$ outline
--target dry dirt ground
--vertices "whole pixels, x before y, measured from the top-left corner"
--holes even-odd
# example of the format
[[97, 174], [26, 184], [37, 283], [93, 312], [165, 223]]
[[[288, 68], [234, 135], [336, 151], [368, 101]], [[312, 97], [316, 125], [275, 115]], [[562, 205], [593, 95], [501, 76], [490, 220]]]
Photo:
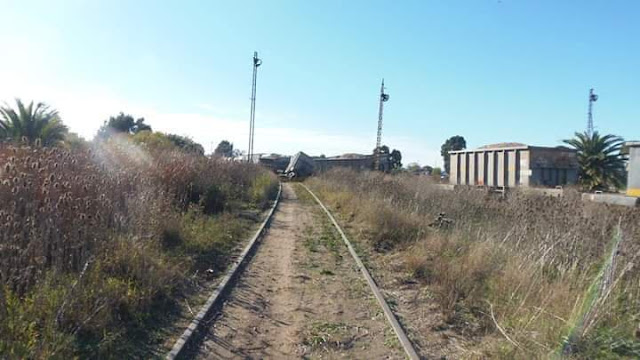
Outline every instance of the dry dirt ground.
[[405, 357], [393, 333], [387, 324], [382, 313], [340, 239], [325, 217], [309, 199], [302, 188], [298, 188], [299, 199], [292, 184], [284, 184], [282, 201], [269, 230], [220, 311], [211, 323], [197, 357], [201, 359], [266, 359], [299, 358], [400, 359]]
[[[384, 295], [387, 302], [403, 327], [419, 356], [425, 359], [467, 359], [472, 360], [485, 358], [479, 350], [482, 346], [483, 341], [490, 338], [476, 338], [456, 330], [454, 325], [449, 324], [442, 313], [434, 294], [429, 287], [418, 283], [413, 278], [412, 274], [407, 273], [404, 262], [410, 252], [411, 248], [399, 252], [385, 253], [379, 253], [372, 250], [370, 246], [361, 242], [360, 238], [362, 233], [363, 225], [350, 222], [348, 218], [338, 216], [338, 221], [356, 249]], [[472, 328], [471, 324], [466, 324], [465, 328]]]
[[426, 287], [412, 280], [412, 276], [404, 271], [403, 260], [408, 255], [402, 252], [391, 255], [369, 253], [370, 262], [367, 266], [375, 278], [378, 285], [406, 332], [419, 355], [426, 359], [485, 359], [480, 352], [475, 351], [479, 344], [473, 337], [456, 332], [454, 327], [446, 321], [439, 306], [434, 298], [434, 294]]

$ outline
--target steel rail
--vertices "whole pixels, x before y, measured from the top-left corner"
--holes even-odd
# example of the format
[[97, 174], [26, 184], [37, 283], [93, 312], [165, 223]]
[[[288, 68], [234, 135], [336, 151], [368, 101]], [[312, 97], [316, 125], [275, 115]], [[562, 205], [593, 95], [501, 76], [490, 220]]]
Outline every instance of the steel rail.
[[385, 316], [393, 329], [405, 352], [411, 360], [419, 360], [420, 358], [396, 317], [390, 308], [383, 295], [367, 269], [360, 259], [352, 245], [343, 231], [331, 213], [320, 200], [306, 185], [301, 183], [300, 185], [304, 187], [324, 211], [340, 234], [349, 251], [376, 298], [379, 304], [382, 308]]
[[250, 254], [255, 250], [257, 244], [264, 234], [271, 222], [274, 213], [279, 203], [282, 191], [282, 184], [280, 183], [276, 199], [266, 218], [260, 226], [256, 233], [242, 252], [239, 257], [228, 271], [214, 291], [211, 294], [206, 302], [184, 332], [175, 343], [172, 349], [166, 356], [166, 360], [173, 360], [184, 354], [190, 341], [206, 322], [204, 321], [221, 302], [225, 293], [229, 290], [234, 280], [237, 278]]

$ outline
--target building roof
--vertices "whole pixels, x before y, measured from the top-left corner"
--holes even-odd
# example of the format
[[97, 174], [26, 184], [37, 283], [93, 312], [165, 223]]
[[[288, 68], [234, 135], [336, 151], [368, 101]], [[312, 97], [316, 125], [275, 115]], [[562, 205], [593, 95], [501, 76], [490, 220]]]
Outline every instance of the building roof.
[[640, 147], [640, 141], [629, 141], [625, 142], [621, 150], [621, 153], [625, 154], [629, 154], [629, 149], [631, 148]]
[[527, 145], [523, 143], [513, 142], [502, 142], [504, 143], [500, 143], [485, 145], [478, 148], [479, 149], [489, 149], [508, 148], [513, 148], [526, 147]]
[[481, 147], [474, 149], [468, 149], [453, 151], [448, 152], [451, 154], [462, 153], [477, 152], [481, 152], [503, 150], [515, 150], [536, 149], [553, 150], [557, 151], [570, 152], [575, 152], [576, 150], [563, 146], [550, 147], [536, 146], [515, 142], [502, 142], [504, 143], [499, 143], [481, 146]]

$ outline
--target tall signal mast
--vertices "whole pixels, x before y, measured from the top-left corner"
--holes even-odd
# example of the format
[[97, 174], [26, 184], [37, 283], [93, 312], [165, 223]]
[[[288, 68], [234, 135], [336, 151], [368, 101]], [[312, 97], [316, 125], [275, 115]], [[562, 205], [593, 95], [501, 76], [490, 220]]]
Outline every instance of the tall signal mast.
[[254, 51], [253, 62], [253, 67], [252, 88], [251, 99], [250, 120], [249, 143], [247, 157], [247, 162], [252, 162], [254, 153], [254, 138], [255, 116], [256, 87], [257, 75], [257, 71], [258, 67], [262, 64], [262, 60], [258, 58], [258, 53]]
[[592, 112], [592, 107], [594, 102], [598, 100], [598, 95], [594, 94], [593, 90], [595, 89], [591, 88], [590, 90], [589, 97], [588, 118], [587, 132], [589, 136], [592, 136], [594, 131], [593, 119]]
[[383, 112], [384, 102], [389, 101], [389, 95], [384, 92], [385, 88], [384, 83], [384, 79], [382, 79], [381, 90], [380, 88], [379, 111], [377, 137], [374, 161], [374, 169], [379, 171], [380, 161], [380, 154], [381, 142], [383, 119]]

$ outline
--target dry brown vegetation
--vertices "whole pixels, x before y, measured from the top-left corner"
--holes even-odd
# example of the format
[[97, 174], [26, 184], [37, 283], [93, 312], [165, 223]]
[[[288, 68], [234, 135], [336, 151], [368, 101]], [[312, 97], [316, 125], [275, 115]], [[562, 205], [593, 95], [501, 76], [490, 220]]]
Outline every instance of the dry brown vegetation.
[[173, 149], [151, 149], [132, 144], [127, 138], [115, 137], [107, 142], [71, 149], [0, 144], [0, 358], [106, 358], [141, 357], [160, 340], [153, 339], [153, 331], [170, 321], [172, 312], [177, 311], [176, 302], [194, 289], [206, 269], [221, 270], [228, 264], [229, 253], [239, 239], [246, 235], [251, 222], [236, 215], [239, 210], [263, 208], [277, 189], [277, 179], [265, 170], [251, 165], [211, 159]]
[[[402, 255], [404, 272], [432, 293], [445, 322], [435, 330], [446, 328], [475, 341], [461, 356], [519, 359], [564, 357], [585, 358], [640, 358], [640, 340], [636, 329], [640, 323], [640, 270], [636, 264], [640, 258], [640, 210], [582, 202], [578, 193], [568, 191], [562, 199], [516, 191], [504, 198], [478, 189], [443, 190], [424, 178], [413, 176], [390, 176], [374, 173], [358, 173], [350, 171], [334, 171], [307, 182], [351, 229], [351, 234], [360, 244], [388, 256]], [[619, 224], [620, 246], [613, 249]]]

